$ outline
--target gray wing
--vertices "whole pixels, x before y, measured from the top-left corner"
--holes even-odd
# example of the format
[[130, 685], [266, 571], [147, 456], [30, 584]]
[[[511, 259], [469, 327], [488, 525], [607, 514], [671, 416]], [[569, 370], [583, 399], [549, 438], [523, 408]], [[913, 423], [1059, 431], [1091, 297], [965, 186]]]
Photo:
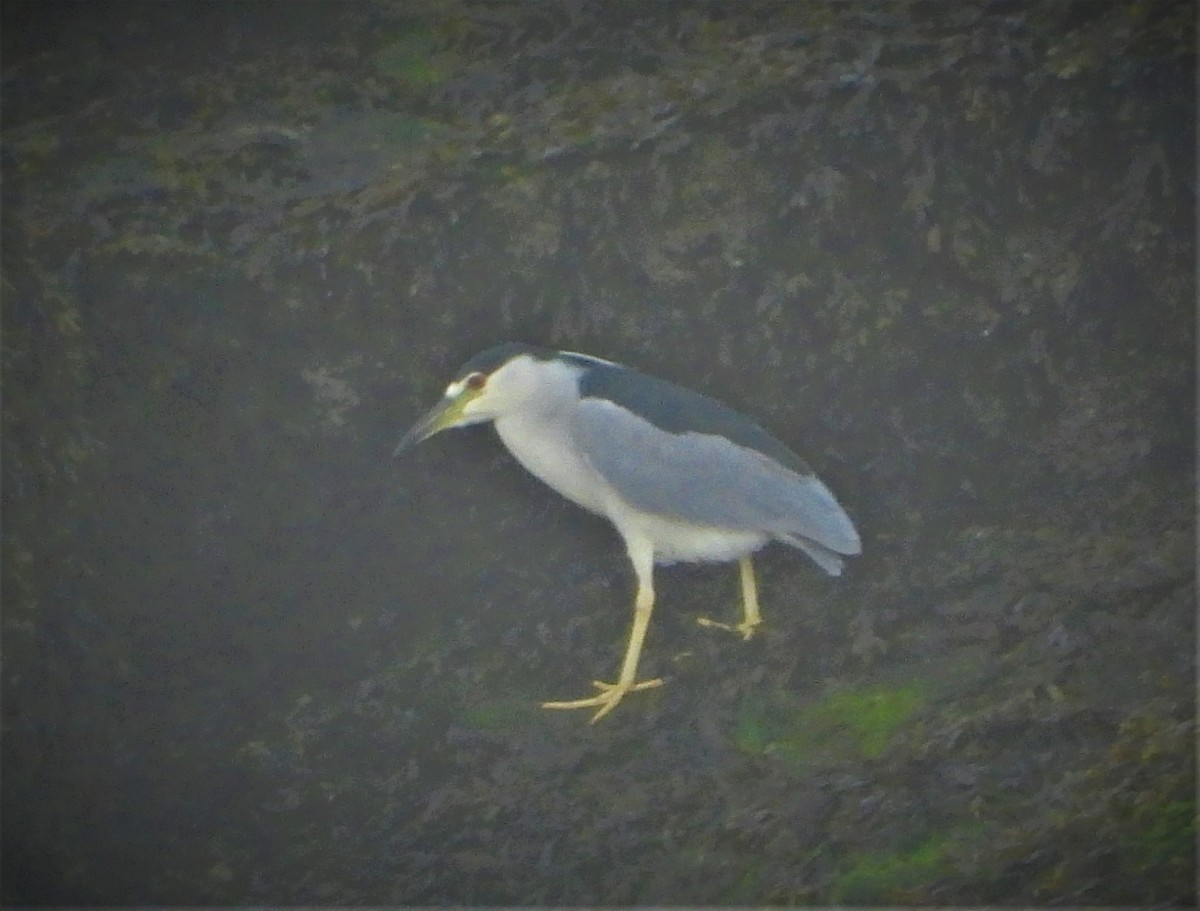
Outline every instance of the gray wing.
[[584, 398], [580, 404], [574, 427], [576, 438], [598, 472], [632, 505], [647, 512], [690, 522], [733, 529], [764, 532], [794, 544], [806, 539], [833, 553], [854, 554], [861, 552], [860, 540], [850, 520], [827, 487], [815, 475], [795, 473], [768, 456], [713, 434], [670, 433], [601, 398]]

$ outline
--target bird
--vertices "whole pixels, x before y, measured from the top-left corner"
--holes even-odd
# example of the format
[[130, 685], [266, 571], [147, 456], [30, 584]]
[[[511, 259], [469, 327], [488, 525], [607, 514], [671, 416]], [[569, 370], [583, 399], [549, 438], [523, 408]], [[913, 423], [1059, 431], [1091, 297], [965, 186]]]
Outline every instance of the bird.
[[599, 357], [511, 341], [474, 355], [458, 370], [439, 401], [404, 434], [393, 453], [398, 457], [442, 430], [491, 422], [504, 446], [528, 472], [580, 507], [609, 519], [622, 539], [636, 579], [632, 627], [616, 681], [592, 681], [597, 693], [577, 699], [541, 703], [546, 709], [596, 709], [592, 724], [608, 714], [629, 694], [662, 686], [662, 678], [638, 680], [637, 670], [655, 602], [654, 567], [679, 562], [739, 562], [742, 622], [731, 624], [699, 617], [703, 625], [729, 630], [748, 640], [762, 624], [752, 555], [773, 540], [799, 548], [829, 575], [840, 576], [845, 558], [862, 552], [859, 532], [839, 502], [804, 460], [748, 417], [702, 394]]

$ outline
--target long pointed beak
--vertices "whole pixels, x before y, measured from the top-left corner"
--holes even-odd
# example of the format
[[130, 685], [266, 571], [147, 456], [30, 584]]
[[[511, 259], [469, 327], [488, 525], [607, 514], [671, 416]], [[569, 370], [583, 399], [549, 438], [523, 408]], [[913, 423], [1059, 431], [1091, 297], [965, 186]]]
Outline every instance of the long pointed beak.
[[407, 431], [394, 450], [393, 457], [398, 457], [424, 440], [447, 428], [453, 426], [460, 416], [463, 403], [459, 398], [443, 398]]
[[468, 402], [463, 396], [453, 397], [445, 397], [426, 412], [404, 435], [391, 453], [392, 457], [401, 456], [415, 445], [439, 432], [455, 426], [462, 415], [462, 410]]

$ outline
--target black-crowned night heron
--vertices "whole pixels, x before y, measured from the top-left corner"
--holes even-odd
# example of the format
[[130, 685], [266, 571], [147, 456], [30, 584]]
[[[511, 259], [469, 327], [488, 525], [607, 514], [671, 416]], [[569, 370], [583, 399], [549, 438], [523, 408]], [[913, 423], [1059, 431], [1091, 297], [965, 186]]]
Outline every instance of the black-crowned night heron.
[[598, 708], [592, 722], [610, 712], [627, 693], [661, 686], [662, 679], [637, 681], [637, 667], [654, 604], [653, 566], [681, 561], [740, 561], [743, 620], [737, 625], [700, 621], [737, 632], [748, 639], [761, 622], [751, 555], [770, 541], [781, 541], [801, 549], [829, 574], [840, 575], [843, 555], [860, 554], [862, 543], [854, 526], [829, 489], [815, 475], [806, 462], [748, 418], [703, 395], [598, 358], [511, 342], [482, 352], [464, 364], [438, 404], [416, 423], [395, 449], [396, 456], [442, 430], [491, 421], [511, 454], [531, 473], [570, 500], [609, 519], [623, 539], [637, 579], [633, 626], [616, 683], [594, 682], [599, 694], [571, 701], [542, 703], [548, 709]]

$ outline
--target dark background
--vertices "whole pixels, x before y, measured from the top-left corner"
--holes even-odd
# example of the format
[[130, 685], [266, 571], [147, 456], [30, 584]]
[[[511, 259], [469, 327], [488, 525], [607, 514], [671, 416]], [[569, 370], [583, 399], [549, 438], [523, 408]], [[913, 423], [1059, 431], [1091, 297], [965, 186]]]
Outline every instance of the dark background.
[[[430, 3], [3, 4], [3, 900], [20, 904], [1187, 903], [1194, 901], [1195, 6], [1189, 3]], [[835, 581], [783, 547], [759, 559], [765, 633], [749, 643], [696, 626], [696, 615], [737, 616], [732, 566], [666, 568], [642, 666], [668, 685], [628, 699], [603, 722], [537, 709], [538, 700], [579, 696], [616, 669], [630, 622], [631, 573], [613, 532], [522, 474], [487, 429], [442, 435], [395, 463], [392, 446], [470, 354], [510, 338], [610, 357], [710, 394], [750, 414], [812, 462], [862, 530], [866, 551]]]

